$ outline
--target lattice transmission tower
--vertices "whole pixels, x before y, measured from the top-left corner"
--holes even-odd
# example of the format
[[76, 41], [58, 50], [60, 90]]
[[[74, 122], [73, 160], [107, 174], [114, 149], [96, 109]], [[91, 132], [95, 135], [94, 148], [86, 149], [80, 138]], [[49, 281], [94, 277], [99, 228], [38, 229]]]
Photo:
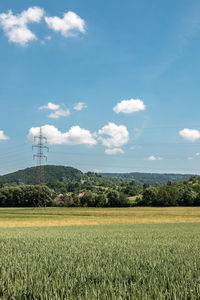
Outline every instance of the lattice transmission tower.
[[38, 143], [32, 146], [32, 150], [35, 148], [37, 148], [37, 154], [34, 154], [33, 157], [34, 160], [37, 159], [37, 167], [38, 185], [38, 198], [37, 205], [40, 206], [41, 206], [41, 188], [43, 181], [44, 183], [43, 163], [44, 159], [47, 161], [47, 155], [44, 155], [43, 150], [46, 149], [48, 153], [49, 152], [49, 148], [45, 145], [47, 143], [47, 139], [42, 133], [42, 128], [40, 127], [39, 135], [38, 136], [34, 136], [34, 142], [36, 142]]

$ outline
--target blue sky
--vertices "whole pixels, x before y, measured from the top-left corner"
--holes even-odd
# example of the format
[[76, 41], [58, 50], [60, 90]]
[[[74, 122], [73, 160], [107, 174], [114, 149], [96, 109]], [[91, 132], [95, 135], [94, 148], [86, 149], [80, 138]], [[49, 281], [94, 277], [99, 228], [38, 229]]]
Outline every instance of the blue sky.
[[32, 156], [33, 136], [37, 134], [40, 127], [47, 138], [50, 150], [48, 154], [48, 164], [58, 164], [74, 166], [84, 171], [117, 172], [128, 172], [139, 171], [143, 172], [200, 173], [200, 148], [199, 103], [200, 87], [199, 80], [200, 60], [200, 1], [149, 1], [145, 0], [107, 1], [76, 0], [70, 1], [44, 1], [1, 0], [0, 5], [0, 125], [0, 174], [35, 165]]

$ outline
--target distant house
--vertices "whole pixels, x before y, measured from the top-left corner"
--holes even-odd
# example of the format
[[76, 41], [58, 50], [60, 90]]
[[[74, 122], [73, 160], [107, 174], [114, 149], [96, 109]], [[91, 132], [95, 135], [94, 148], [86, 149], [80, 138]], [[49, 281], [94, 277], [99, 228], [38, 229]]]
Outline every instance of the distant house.
[[56, 196], [59, 198], [63, 197], [63, 194], [60, 194]]
[[84, 196], [84, 192], [83, 194], [82, 192], [78, 194], [79, 199], [80, 198]]
[[63, 194], [61, 194], [57, 195], [54, 199], [54, 201], [58, 202], [59, 203], [60, 202], [62, 197], [63, 197]]

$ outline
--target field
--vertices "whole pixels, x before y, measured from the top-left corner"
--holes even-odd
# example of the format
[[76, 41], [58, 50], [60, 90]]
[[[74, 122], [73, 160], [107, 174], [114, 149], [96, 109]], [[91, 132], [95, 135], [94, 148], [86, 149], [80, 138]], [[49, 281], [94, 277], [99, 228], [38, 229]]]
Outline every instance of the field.
[[0, 209], [0, 227], [30, 227], [34, 226], [39, 227], [56, 226], [89, 225], [133, 224], [170, 223], [200, 222], [200, 207], [173, 207], [163, 208], [137, 207], [135, 208], [50, 208], [28, 209], [15, 208], [11, 209]]
[[46, 299], [73, 299], [77, 300], [84, 299], [114, 300], [135, 299], [145, 300], [154, 299], [200, 299], [200, 209], [196, 208], [144, 208], [112, 209], [74, 208], [70, 209], [46, 208], [42, 209], [0, 209], [0, 227], [17, 227], [13, 228], [0, 228], [0, 299], [16, 299], [20, 300], [31, 299], [41, 300]]
[[199, 249], [200, 241], [200, 226], [197, 222], [192, 224], [167, 224], [135, 225], [79, 226], [36, 228], [18, 228], [0, 229], [0, 299], [6, 299], [139, 299], [143, 300], [156, 299], [200, 299], [200, 253]]

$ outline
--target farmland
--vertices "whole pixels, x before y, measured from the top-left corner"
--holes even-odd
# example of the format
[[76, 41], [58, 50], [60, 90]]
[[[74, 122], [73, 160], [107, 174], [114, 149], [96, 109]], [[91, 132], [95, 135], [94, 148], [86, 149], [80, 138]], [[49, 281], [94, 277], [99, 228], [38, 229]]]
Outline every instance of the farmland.
[[145, 207], [123, 208], [80, 208], [75, 208], [0, 208], [0, 227], [35, 227], [56, 226], [89, 225], [100, 225], [123, 224], [129, 224], [174, 223], [196, 222], [200, 222], [200, 207], [173, 207], [161, 208]]
[[173, 207], [164, 208], [137, 207], [133, 208], [0, 208], [0, 299], [113, 299], [200, 299], [200, 254], [199, 250], [200, 238], [200, 207]]
[[0, 245], [1, 249], [0, 256], [0, 295], [1, 299], [147, 299], [200, 299], [200, 254], [199, 250], [200, 238], [200, 223], [181, 224], [160, 224], [84, 226], [13, 228], [1, 228], [0, 233]]

